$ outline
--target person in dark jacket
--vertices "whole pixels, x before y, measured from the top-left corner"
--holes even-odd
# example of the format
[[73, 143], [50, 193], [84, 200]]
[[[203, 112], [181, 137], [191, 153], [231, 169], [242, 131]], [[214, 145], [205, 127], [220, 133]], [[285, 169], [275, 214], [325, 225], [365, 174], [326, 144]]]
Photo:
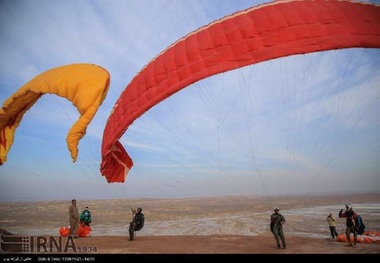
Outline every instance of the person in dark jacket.
[[[345, 213], [343, 209], [340, 210], [339, 215], [340, 218], [346, 218], [346, 230], [345, 232], [347, 240], [348, 246], [351, 246], [356, 247], [357, 243], [358, 228], [357, 215], [352, 209], [351, 205], [346, 204], [346, 209]], [[354, 240], [353, 244], [350, 237], [352, 232], [353, 234], [353, 242]]]
[[270, 220], [271, 218], [270, 229], [274, 236], [276, 241], [277, 247], [279, 249], [281, 248], [280, 243], [280, 238], [284, 249], [286, 249], [286, 244], [285, 237], [283, 229], [283, 225], [285, 224], [285, 219], [283, 215], [279, 213], [279, 207], [275, 207], [274, 209], [274, 213], [271, 215]]
[[130, 222], [129, 231], [129, 236], [130, 236], [129, 240], [132, 241], [134, 238], [135, 231], [138, 231], [142, 229], [144, 225], [145, 221], [145, 218], [141, 208], [139, 207], [136, 212], [133, 210], [132, 209], [133, 217], [132, 222]]

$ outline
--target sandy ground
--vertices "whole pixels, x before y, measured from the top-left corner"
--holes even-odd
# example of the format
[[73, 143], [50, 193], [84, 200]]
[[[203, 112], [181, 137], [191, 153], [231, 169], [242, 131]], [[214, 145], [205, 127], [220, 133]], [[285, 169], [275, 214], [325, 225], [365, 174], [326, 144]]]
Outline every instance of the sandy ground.
[[287, 236], [287, 249], [277, 249], [274, 238], [270, 236], [260, 236], [256, 237], [248, 236], [159, 236], [147, 237], [149, 236], [138, 237], [133, 241], [129, 241], [127, 237], [114, 237], [94, 237], [82, 238], [76, 241], [77, 247], [97, 248], [97, 253], [118, 253], [122, 254], [126, 253], [131, 254], [139, 253], [152, 254], [225, 254], [324, 254], [380, 254], [380, 244], [358, 244], [356, 248], [346, 246], [346, 244], [336, 241], [331, 238], [321, 239], [302, 237]]
[[[354, 206], [365, 218], [367, 230], [380, 232], [380, 194], [370, 195], [325, 197], [276, 197], [226, 197], [216, 198], [157, 200], [153, 199], [127, 200], [79, 200], [79, 207], [89, 203], [94, 215], [92, 236], [74, 239], [69, 248], [60, 254], [69, 255], [87, 254], [95, 258], [111, 256], [142, 255], [225, 255], [229, 254], [254, 255], [329, 255], [336, 254], [370, 256], [378, 256], [380, 252], [380, 242], [371, 244], [360, 243], [355, 247], [348, 247], [343, 243], [331, 238], [325, 218], [330, 211], [336, 214], [348, 199], [355, 200]], [[0, 203], [0, 228], [14, 235], [36, 235], [59, 238], [57, 231], [60, 226], [65, 226], [68, 220], [67, 209], [71, 200], [36, 203], [27, 203], [17, 204], [18, 209], [14, 209], [16, 204], [12, 203]], [[274, 239], [268, 227], [269, 219], [273, 206], [279, 206], [287, 221], [285, 230], [287, 249], [277, 249]], [[134, 241], [129, 241], [127, 227], [130, 217], [129, 206], [141, 206], [146, 216], [146, 226], [138, 232]], [[345, 219], [338, 219], [338, 232], [343, 233], [345, 226]], [[59, 253], [59, 251], [42, 252], [41, 254]], [[0, 257], [8, 256], [8, 253], [0, 253]], [[64, 244], [68, 239], [61, 237]]]
[[[322, 239], [293, 236], [287, 236], [287, 249], [277, 249], [273, 237], [269, 236], [225, 236], [213, 235], [211, 236], [137, 236], [134, 241], [129, 241], [127, 236], [101, 236], [73, 239], [67, 251], [60, 252], [56, 251], [51, 254], [77, 255], [83, 254], [94, 256], [100, 255], [103, 257], [107, 255], [148, 254], [174, 255], [183, 254], [197, 254], [201, 255], [214, 254], [233, 254], [256, 255], [260, 254], [264, 255], [275, 254], [306, 254], [313, 255], [318, 254], [322, 255], [331, 254], [343, 254], [380, 255], [380, 243], [366, 244], [360, 243], [355, 247], [347, 247], [345, 243], [338, 242], [331, 238]], [[38, 253], [26, 253], [31, 254], [48, 255], [50, 252], [41, 251]], [[10, 253], [3, 253], [3, 257]], [[19, 254], [27, 255], [24, 252]], [[63, 241], [68, 241], [65, 237]]]
[[[287, 236], [287, 249], [277, 249], [274, 240], [271, 236], [214, 236], [139, 236], [133, 241], [128, 241], [128, 238], [124, 236], [102, 236], [81, 238], [74, 240], [77, 251], [75, 252], [69, 249], [68, 252], [56, 253], [36, 253], [0, 254], [2, 261], [12, 258], [17, 258], [20, 256], [33, 262], [40, 262], [42, 258], [50, 259], [57, 261], [105, 261], [128, 260], [135, 258], [147, 260], [163, 260], [167, 261], [174, 260], [186, 260], [190, 259], [197, 260], [237, 260], [241, 259], [250, 260], [264, 257], [265, 259], [272, 260], [277, 258], [289, 260], [289, 259], [300, 260], [343, 260], [377, 260], [380, 254], [380, 244], [358, 244], [356, 248], [351, 247], [347, 247], [344, 243], [338, 242], [331, 238], [320, 239], [292, 236]], [[85, 249], [92, 252], [81, 252]]]

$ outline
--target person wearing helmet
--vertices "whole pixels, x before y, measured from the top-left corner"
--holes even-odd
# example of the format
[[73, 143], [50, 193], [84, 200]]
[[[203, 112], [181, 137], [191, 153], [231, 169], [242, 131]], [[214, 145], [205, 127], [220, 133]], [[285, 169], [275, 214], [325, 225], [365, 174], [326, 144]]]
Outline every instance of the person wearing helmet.
[[139, 208], [141, 207], [137, 208], [137, 213], [135, 209], [131, 209], [132, 211], [133, 217], [132, 222], [130, 222], [129, 230], [129, 234], [130, 238], [129, 239], [130, 241], [134, 240], [135, 232], [141, 230], [143, 227], [145, 222], [145, 218], [141, 208]]
[[80, 217], [80, 223], [86, 225], [86, 226], [90, 226], [90, 224], [92, 221], [92, 216], [88, 205], [85, 205], [84, 210], [81, 212]]
[[[347, 240], [347, 246], [351, 246], [356, 247], [357, 243], [358, 227], [357, 218], [357, 214], [352, 210], [352, 206], [347, 204], [345, 206], [346, 209], [341, 209], [339, 213], [339, 217], [342, 218], [346, 218], [346, 230], [345, 232]], [[353, 240], [354, 242], [352, 244], [351, 237], [351, 233], [353, 233]]]
[[285, 237], [283, 229], [283, 225], [285, 224], [285, 219], [283, 215], [279, 213], [279, 207], [274, 207], [274, 212], [270, 217], [271, 222], [270, 225], [271, 232], [272, 232], [274, 236], [276, 241], [277, 247], [279, 249], [281, 248], [280, 243], [280, 238], [284, 249], [286, 249], [286, 244]]

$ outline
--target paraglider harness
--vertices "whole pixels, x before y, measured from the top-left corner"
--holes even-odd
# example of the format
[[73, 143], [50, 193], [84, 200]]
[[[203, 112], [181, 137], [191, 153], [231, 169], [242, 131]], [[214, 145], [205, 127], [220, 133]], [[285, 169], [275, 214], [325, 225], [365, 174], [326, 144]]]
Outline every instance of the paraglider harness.
[[355, 229], [350, 231], [355, 231], [360, 235], [364, 233], [365, 228], [366, 228], [364, 224], [361, 216], [355, 212], [351, 210], [347, 210], [349, 207], [350, 206], [346, 205], [346, 212], [343, 212], [343, 208], [339, 213], [339, 217], [346, 217], [346, 223], [347, 227]]
[[143, 227], [145, 222], [145, 218], [143, 213], [141, 212], [142, 210], [143, 209], [139, 208], [137, 209], [137, 213], [132, 209], [131, 209], [133, 214], [134, 212], [134, 216], [133, 218], [131, 223], [130, 221], [129, 230], [129, 236], [130, 236], [129, 240], [133, 240], [135, 235], [136, 230], [137, 231], [140, 231]]
[[357, 232], [360, 236], [361, 235], [364, 233], [365, 228], [366, 228], [364, 224], [361, 216], [357, 214]]
[[273, 234], [274, 227], [275, 228], [280, 229], [282, 226], [281, 220], [281, 216], [279, 214], [275, 214], [271, 216], [270, 229]]

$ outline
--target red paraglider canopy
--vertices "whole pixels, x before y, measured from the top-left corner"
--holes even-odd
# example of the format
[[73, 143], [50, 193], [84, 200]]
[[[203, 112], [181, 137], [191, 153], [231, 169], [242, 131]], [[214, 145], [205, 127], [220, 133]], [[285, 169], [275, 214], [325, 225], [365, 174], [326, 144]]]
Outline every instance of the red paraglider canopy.
[[108, 182], [123, 182], [134, 163], [119, 141], [120, 138], [136, 118], [164, 99], [195, 82], [212, 75], [268, 60], [298, 54], [303, 54], [312, 52], [356, 47], [369, 48], [380, 48], [380, 6], [350, 1], [333, 1], [317, 0], [315, 1], [278, 1], [255, 7], [250, 8], [223, 18], [201, 28], [178, 40], [155, 58], [139, 72], [127, 86], [116, 103], [108, 119], [103, 135], [101, 172]]

